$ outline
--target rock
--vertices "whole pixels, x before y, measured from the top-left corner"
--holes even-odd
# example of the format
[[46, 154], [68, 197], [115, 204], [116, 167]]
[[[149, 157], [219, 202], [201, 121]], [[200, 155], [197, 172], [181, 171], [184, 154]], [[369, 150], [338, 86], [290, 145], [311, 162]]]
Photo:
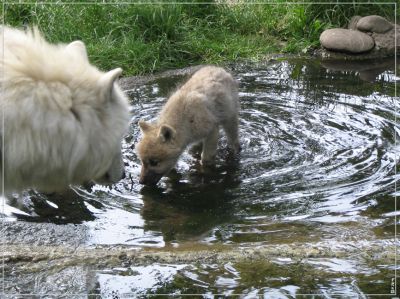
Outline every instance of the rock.
[[374, 48], [374, 40], [368, 35], [362, 32], [354, 30], [335, 28], [337, 29], [330, 29], [326, 30], [321, 34], [320, 39], [322, 46], [329, 50], [342, 52], [357, 53], [361, 53], [369, 51]]
[[356, 24], [357, 29], [361, 31], [364, 31], [378, 33], [384, 33], [388, 31], [393, 28], [393, 24], [392, 24], [384, 18], [380, 16], [376, 15], [370, 15], [372, 16], [361, 17]]
[[[399, 51], [400, 49], [400, 26], [396, 24], [392, 29], [385, 33], [384, 34], [380, 33], [373, 33], [372, 36], [375, 42], [375, 46], [376, 50], [381, 51], [386, 51], [384, 52], [395, 54], [396, 49], [395, 48], [396, 43], [397, 45], [397, 51]], [[395, 44], [395, 41], [395, 37], [397, 37], [397, 40]]]
[[[386, 57], [390, 57], [400, 52], [400, 26], [392, 23], [380, 16], [374, 15], [364, 17], [355, 16], [350, 19], [348, 26], [348, 30], [344, 29], [331, 29], [323, 32], [319, 38], [323, 47], [314, 53], [324, 59], [342, 59], [347, 61], [352, 60], [369, 60]], [[358, 32], [362, 35], [357, 35]]]

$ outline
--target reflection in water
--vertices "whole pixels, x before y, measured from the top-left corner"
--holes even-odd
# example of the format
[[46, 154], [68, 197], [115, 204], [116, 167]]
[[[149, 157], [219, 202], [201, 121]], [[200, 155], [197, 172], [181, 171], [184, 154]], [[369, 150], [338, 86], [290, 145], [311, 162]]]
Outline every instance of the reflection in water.
[[219, 166], [214, 169], [201, 170], [199, 165], [193, 169], [189, 169], [186, 175], [178, 174], [175, 171], [165, 183], [165, 187], [159, 187], [155, 188], [147, 187], [143, 187], [140, 192], [142, 196], [144, 204], [141, 214], [146, 221], [145, 229], [156, 230], [160, 230], [163, 234], [166, 242], [180, 240], [200, 236], [220, 224], [231, 221], [235, 216], [233, 215], [235, 194], [231, 191], [239, 185], [237, 170], [237, 163]]
[[[112, 187], [94, 186], [90, 191], [78, 188], [65, 195], [44, 195], [30, 191], [17, 201], [9, 201], [9, 205], [29, 215], [16, 216], [19, 220], [60, 223], [81, 223], [91, 231], [87, 244], [118, 244], [138, 246], [163, 247], [171, 243], [175, 246], [188, 241], [210, 244], [236, 244], [241, 246], [331, 240], [368, 240], [376, 238], [393, 238], [395, 184], [400, 179], [394, 168], [398, 166], [400, 146], [394, 142], [399, 139], [399, 103], [395, 95], [393, 65], [388, 62], [384, 66], [393, 69], [386, 72], [377, 65], [342, 65], [295, 59], [256, 66], [234, 65], [232, 70], [239, 82], [241, 103], [240, 130], [242, 151], [239, 161], [225, 162], [226, 139], [221, 139], [215, 170], [201, 169], [196, 159], [189, 153], [184, 153], [173, 172], [154, 188], [143, 187], [137, 183], [141, 165], [134, 151], [140, 133], [137, 124], [139, 119], [151, 120], [158, 112], [168, 96], [184, 78], [180, 77], [161, 78], [130, 90], [133, 107], [132, 125], [123, 145], [127, 178]], [[375, 273], [369, 265], [361, 271], [349, 261], [330, 260], [324, 261], [311, 260], [298, 265], [300, 274], [312, 268], [323, 267], [335, 277], [319, 281], [281, 272], [295, 269], [294, 265], [287, 268], [271, 264], [265, 265], [265, 274], [256, 284], [251, 266], [231, 265], [223, 269], [202, 268], [198, 266], [177, 276], [188, 290], [205, 292], [204, 286], [213, 286], [216, 292], [242, 291], [249, 295], [276, 292], [285, 296], [302, 293], [332, 294], [329, 288], [336, 288], [340, 294], [350, 295], [379, 291], [387, 293], [382, 283], [390, 274]], [[373, 288], [360, 283], [358, 292], [348, 275], [337, 281], [339, 268], [351, 276], [353, 270], [368, 279]], [[103, 275], [100, 279], [104, 285], [109, 278]], [[199, 288], [187, 287], [194, 282]], [[351, 66], [356, 68], [356, 72], [346, 68]], [[282, 278], [286, 283], [277, 283]], [[258, 264], [255, 271], [261, 271]], [[276, 275], [269, 275], [271, 269]]]
[[[26, 213], [15, 213], [14, 215], [18, 220], [22, 220], [34, 222], [51, 222], [57, 224], [66, 224], [68, 223], [79, 224], [85, 221], [91, 221], [96, 218], [93, 214], [87, 207], [88, 203], [99, 208], [103, 207], [101, 203], [88, 198], [86, 202], [84, 200], [74, 189], [70, 189], [62, 193], [42, 194], [32, 190], [23, 193], [22, 198], [18, 198], [18, 194], [10, 201], [17, 205], [22, 201], [30, 201], [27, 207], [23, 208]], [[26, 212], [31, 212], [31, 214], [27, 214]]]
[[373, 270], [363, 265], [359, 265], [354, 259], [350, 260], [335, 258], [309, 258], [302, 260], [287, 258], [279, 258], [269, 261], [259, 258], [255, 260], [235, 263], [229, 262], [218, 264], [208, 264], [200, 261], [193, 265], [164, 265], [156, 263], [150, 266], [146, 266], [112, 269], [98, 273], [98, 281], [94, 293], [101, 294], [103, 298], [110, 298], [114, 295], [130, 298], [137, 296], [164, 294], [176, 294], [190, 296], [190, 294], [203, 294], [202, 298], [215, 298], [213, 294], [226, 297], [235, 296], [242, 298], [295, 298], [312, 294], [320, 298], [358, 298], [364, 296], [362, 290], [369, 294], [378, 294], [380, 290], [387, 286], [382, 278], [390, 279], [388, 270]]
[[395, 67], [395, 59], [391, 57], [392, 58], [380, 59], [382, 60], [361, 61], [329, 60], [322, 62], [321, 65], [329, 70], [351, 72], [358, 72], [359, 76], [363, 81], [372, 82], [376, 81], [377, 77], [384, 72], [391, 69], [394, 73]]
[[101, 272], [97, 274], [97, 284], [92, 294], [96, 294], [101, 295], [101, 298], [128, 298], [137, 297], [133, 295], [144, 294], [152, 291], [155, 292], [160, 286], [165, 284], [172, 280], [174, 275], [181, 269], [185, 267], [185, 265], [174, 265], [174, 266], [154, 264], [150, 266], [139, 266], [127, 268], [119, 268]]

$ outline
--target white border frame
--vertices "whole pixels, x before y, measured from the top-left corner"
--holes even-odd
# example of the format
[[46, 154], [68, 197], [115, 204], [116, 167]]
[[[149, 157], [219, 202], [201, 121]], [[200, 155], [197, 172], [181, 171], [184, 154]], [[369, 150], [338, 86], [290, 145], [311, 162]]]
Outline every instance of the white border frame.
[[[189, 2], [141, 2], [137, 3], [133, 2], [106, 2], [106, 0], [102, 0], [102, 2], [55, 2], [57, 3], [37, 1], [39, 2], [23, 1], [16, 2], [12, 1], [4, 1], [2, 5], [3, 11], [1, 18], [1, 24], [5, 25], [5, 16], [4, 14], [6, 5], [10, 4], [19, 5], [29, 4], [50, 5], [56, 5], [60, 4], [67, 5], [87, 5], [91, 4], [102, 5], [114, 5], [119, 4], [128, 5], [162, 5], [177, 4], [190, 5], [195, 3]], [[234, 3], [242, 5], [280, 5], [287, 4], [294, 5], [317, 4], [325, 5], [332, 4], [340, 4], [344, 5], [348, 4], [389, 5], [394, 5], [395, 13], [394, 12], [395, 24], [397, 24], [397, 2], [347, 2], [338, 2], [290, 2], [272, 3], [268, 1], [245, 3], [238, 3], [235, 1]], [[391, 296], [394, 298], [399, 298], [392, 296], [397, 296], [397, 258], [398, 250], [396, 245], [397, 243], [397, 213], [394, 214], [395, 223], [395, 237], [395, 257], [394, 280], [394, 293], [382, 294], [363, 294], [367, 296]], [[2, 250], [2, 292], [0, 295], [10, 296], [15, 294], [9, 294], [5, 293], [5, 257], [4, 250]], [[2, 182], [0, 182], [1, 196], [4, 197], [4, 151], [1, 151], [2, 167], [1, 171], [2, 175]], [[395, 31], [395, 66], [394, 74], [397, 79], [397, 31]], [[395, 178], [394, 212], [398, 212], [397, 211], [397, 182]], [[84, 297], [91, 296], [99, 296], [99, 294], [69, 294], [69, 296], [80, 296]], [[323, 294], [296, 294], [296, 296], [320, 296]], [[218, 5], [218, 3], [204, 1], [194, 4], [211, 4]], [[179, 296], [200, 296], [203, 294], [180, 294]], [[396, 178], [397, 174], [397, 160], [395, 154], [395, 165], [394, 169]], [[3, 249], [5, 245], [5, 238], [1, 237], [1, 248]], [[20, 296], [26, 296], [30, 295], [35, 296], [42, 296], [39, 294], [32, 294], [17, 294]], [[4, 109], [1, 116], [2, 117], [1, 124], [4, 129]], [[2, 148], [4, 148], [4, 133], [1, 137]], [[2, 201], [1, 211], [4, 216], [4, 201]], [[395, 83], [395, 99], [397, 96], [397, 80]], [[395, 123], [397, 123], [397, 108], [395, 111]], [[137, 294], [118, 294], [122, 296], [129, 295], [137, 296]], [[167, 295], [174, 296], [173, 294], [157, 294], [153, 296]], [[57, 296], [61, 294], [46, 294], [46, 296]], [[243, 294], [231, 294], [228, 296], [239, 296]], [[395, 146], [397, 146], [397, 138], [395, 133]], [[220, 295], [222, 294], [207, 294], [213, 296]], [[0, 219], [2, 225], [4, 220]], [[0, 87], [0, 95], [1, 93], [1, 85]], [[2, 72], [0, 76], [4, 75]]]

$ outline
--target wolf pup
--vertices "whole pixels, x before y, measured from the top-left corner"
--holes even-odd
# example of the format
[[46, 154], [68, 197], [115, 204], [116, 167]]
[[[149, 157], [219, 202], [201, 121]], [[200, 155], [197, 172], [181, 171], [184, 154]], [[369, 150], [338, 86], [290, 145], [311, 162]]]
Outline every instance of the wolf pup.
[[4, 169], [4, 176], [0, 172], [0, 181], [4, 181], [5, 192], [20, 191], [27, 188], [35, 188], [40, 191], [49, 192], [61, 191], [71, 184], [81, 184], [91, 180], [103, 183], [112, 183], [122, 179], [124, 172], [121, 151], [121, 141], [128, 127], [130, 118], [128, 101], [116, 82], [122, 71], [120, 67], [105, 73], [90, 64], [83, 41], [76, 41], [66, 45], [61, 44], [57, 45], [49, 44], [41, 35], [37, 29], [23, 31], [0, 25], [0, 141], [0, 153], [5, 158], [0, 160], [0, 167]]
[[206, 66], [197, 71], [187, 82], [170, 97], [161, 112], [156, 123], [150, 123], [140, 120], [139, 125], [144, 136], [137, 145], [137, 152], [142, 164], [140, 179], [140, 184], [154, 185], [174, 167], [179, 157], [189, 144], [201, 142], [202, 146], [201, 161], [202, 165], [209, 165], [214, 163], [216, 152], [220, 125], [225, 130], [229, 147], [234, 154], [238, 153], [240, 149], [238, 134], [238, 118], [239, 104], [237, 83], [230, 74], [220, 67]]

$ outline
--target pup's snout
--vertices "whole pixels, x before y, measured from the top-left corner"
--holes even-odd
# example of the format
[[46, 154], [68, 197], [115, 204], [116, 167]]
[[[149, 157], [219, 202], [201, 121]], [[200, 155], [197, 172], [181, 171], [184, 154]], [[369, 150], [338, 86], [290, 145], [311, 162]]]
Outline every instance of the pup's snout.
[[158, 182], [160, 180], [156, 180], [147, 178], [140, 178], [139, 181], [140, 184], [148, 186], [155, 186]]
[[147, 173], [142, 170], [142, 172], [139, 178], [139, 183], [145, 185], [149, 186], [153, 186], [157, 184], [162, 177], [162, 174], [158, 174], [154, 172], [147, 172]]

